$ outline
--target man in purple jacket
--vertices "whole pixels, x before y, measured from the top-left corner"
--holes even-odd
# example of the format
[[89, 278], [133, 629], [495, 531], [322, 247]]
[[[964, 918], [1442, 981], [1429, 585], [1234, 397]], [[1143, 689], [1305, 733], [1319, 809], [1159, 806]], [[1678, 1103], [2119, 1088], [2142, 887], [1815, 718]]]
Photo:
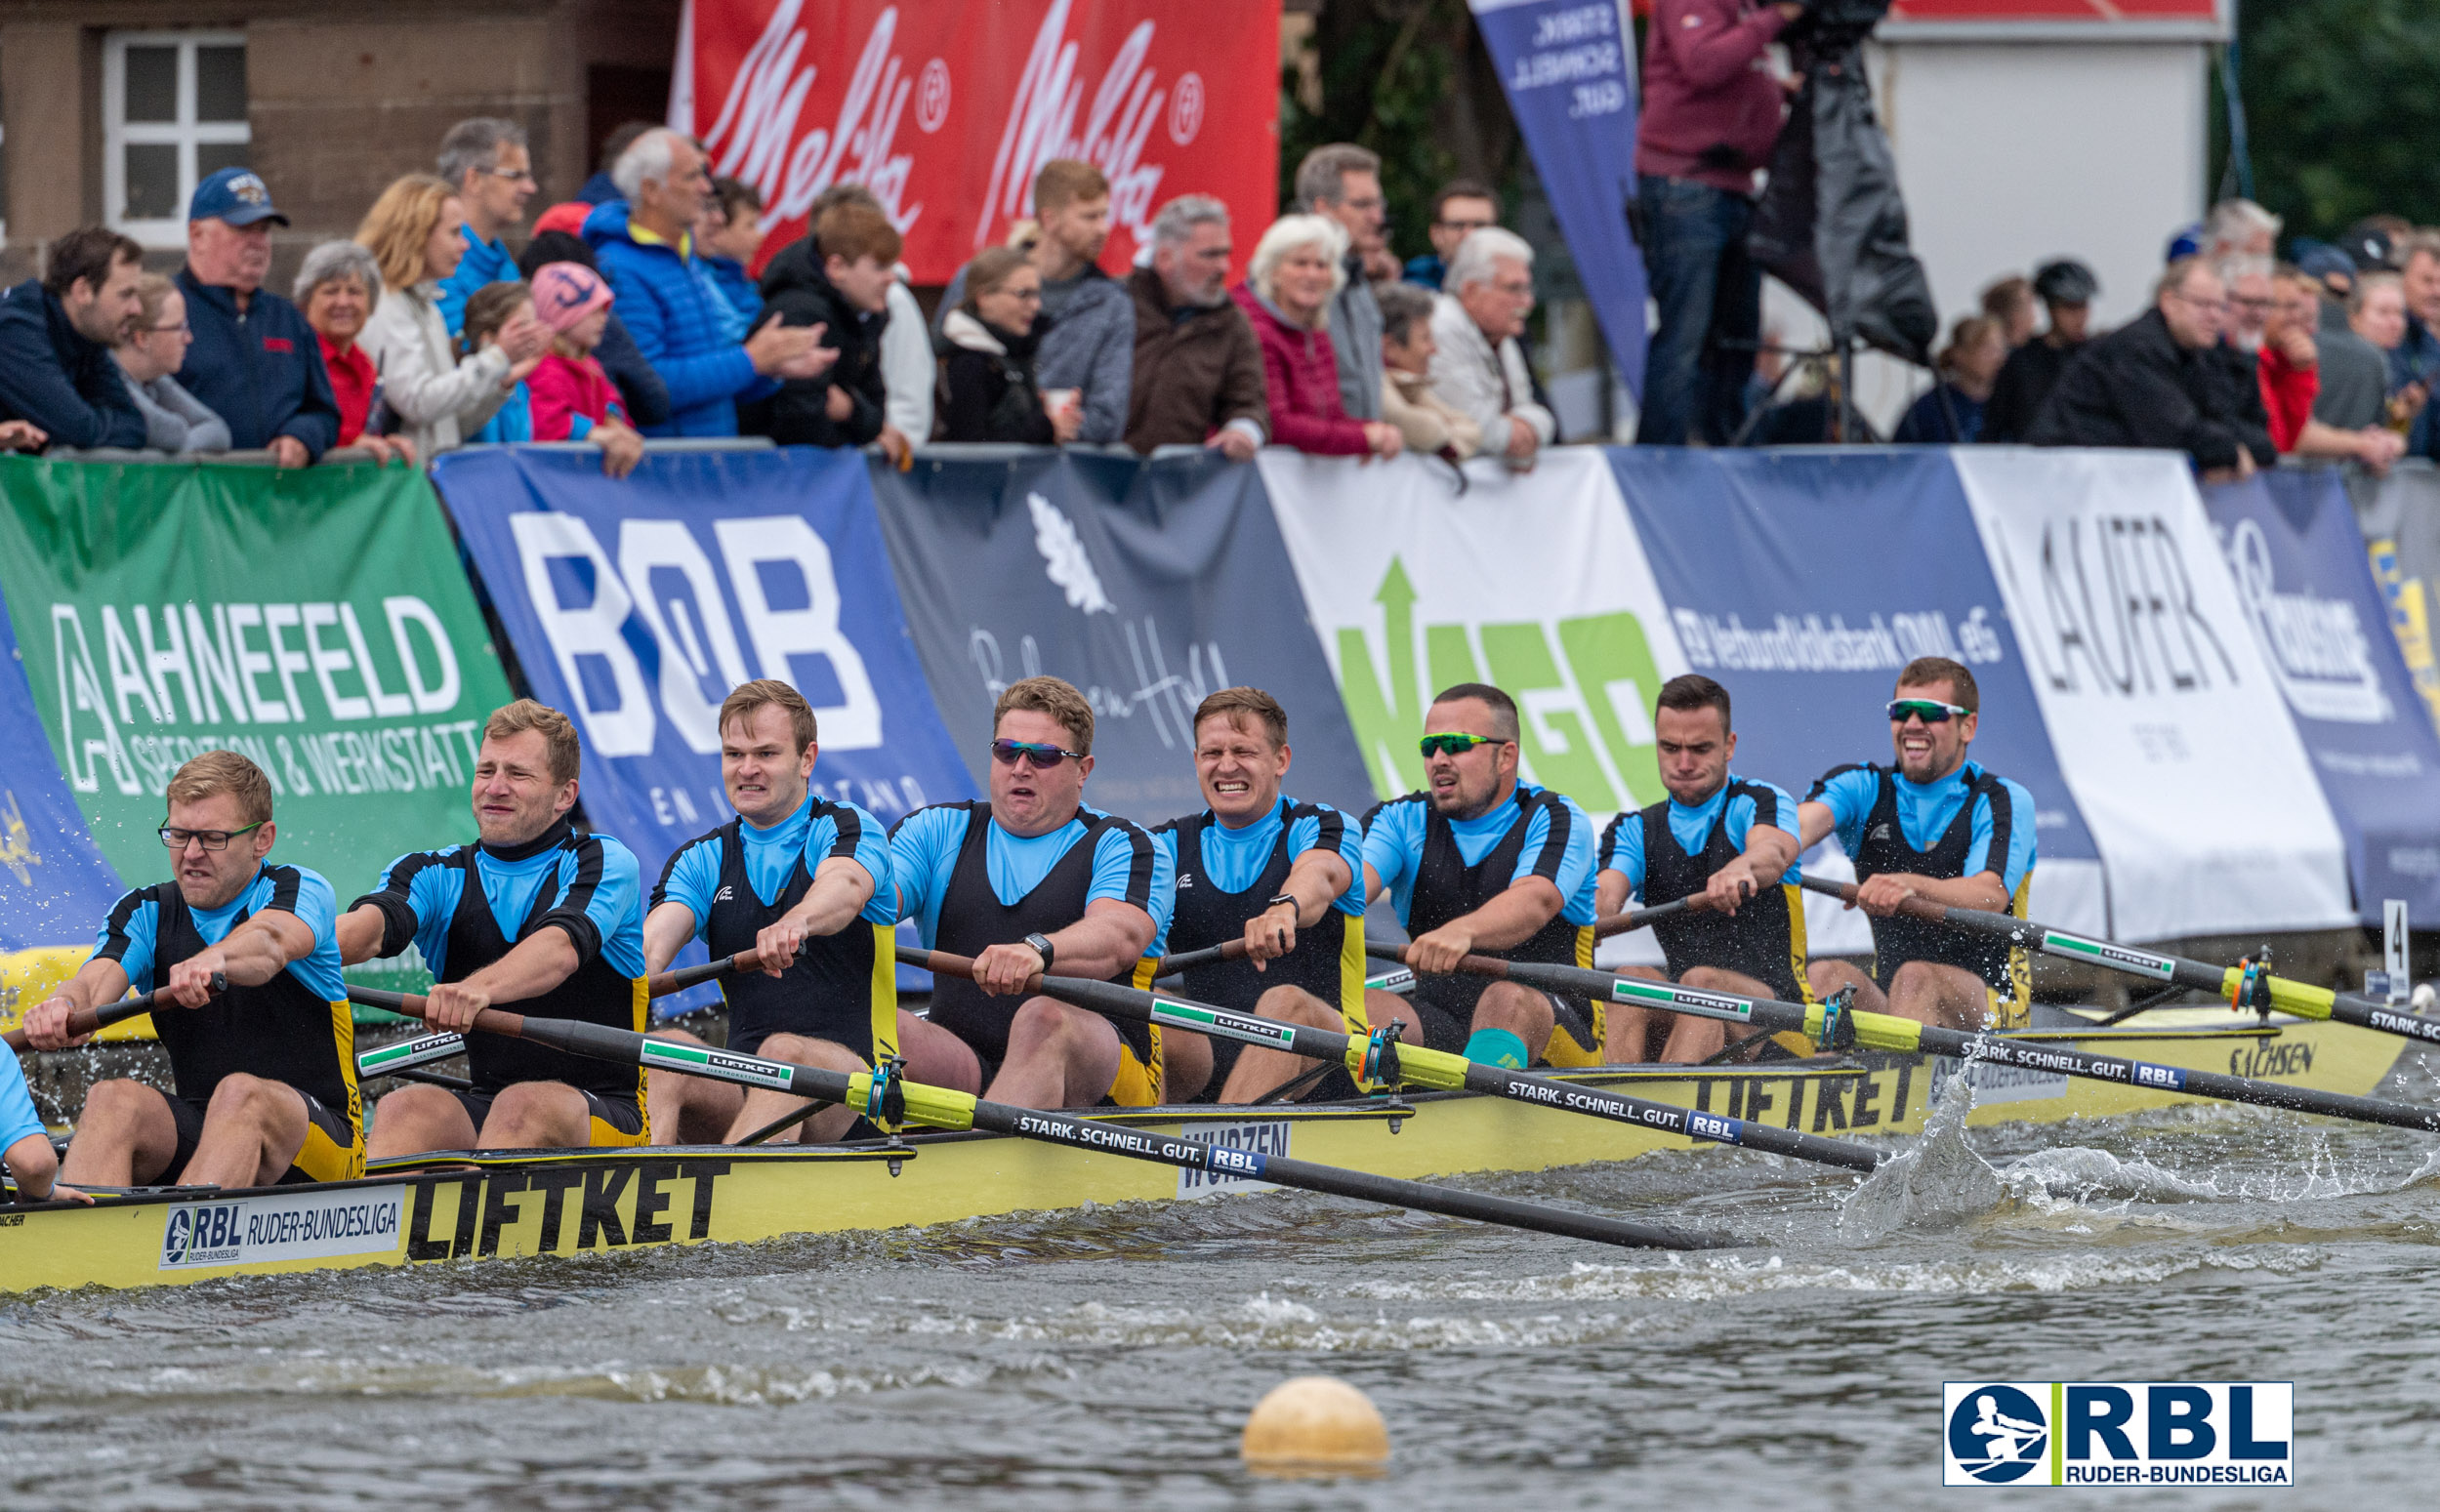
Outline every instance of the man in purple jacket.
[[1638, 177], [1638, 233], [1659, 315], [1649, 346], [1638, 439], [1648, 444], [1727, 443], [1738, 427], [1759, 329], [1760, 273], [1744, 249], [1758, 170], [1766, 164], [1783, 124], [1786, 94], [1766, 55], [1770, 42], [1805, 9], [1798, 0], [1655, 0], [1648, 27], [1635, 164]]

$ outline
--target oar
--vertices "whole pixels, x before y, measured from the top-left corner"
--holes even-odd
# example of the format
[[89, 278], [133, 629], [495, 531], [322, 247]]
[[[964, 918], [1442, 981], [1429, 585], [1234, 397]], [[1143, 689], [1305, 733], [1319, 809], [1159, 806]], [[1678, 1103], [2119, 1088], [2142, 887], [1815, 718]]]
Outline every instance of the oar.
[[[1167, 978], [1203, 965], [1243, 959], [1247, 953], [1246, 943], [1241, 937], [1206, 948], [1163, 957], [1155, 961], [1154, 978]], [[1414, 974], [1401, 968], [1367, 977], [1366, 990], [1385, 992], [1402, 996], [1413, 992]]]
[[[528, 1016], [485, 1007], [474, 1019], [476, 1031], [521, 1039], [578, 1055], [779, 1091], [851, 1107], [860, 1113], [943, 1129], [992, 1132], [1238, 1178], [1622, 1246], [1683, 1249], [1742, 1246], [1744, 1241], [1625, 1221], [1136, 1129], [1132, 1127], [985, 1101], [967, 1093], [892, 1079], [884, 1104], [903, 1100], [903, 1107], [874, 1108], [874, 1073], [847, 1074], [750, 1056], [580, 1021]], [[418, 1018], [425, 1016], [423, 997], [352, 988], [351, 1001]]]
[[[2440, 1020], [2425, 1018], [2357, 995], [2339, 993], [2269, 974], [2265, 962], [2249, 961], [2223, 968], [2187, 958], [2164, 955], [2073, 934], [2033, 921], [1987, 911], [1951, 907], [1916, 896], [1899, 904], [1899, 912], [1923, 920], [2003, 939], [2013, 947], [2215, 995], [2241, 1008], [2264, 1006], [2300, 1018], [2331, 1021], [2431, 1042], [2440, 1042]], [[1808, 890], [1853, 902], [1857, 885], [1806, 878], [1802, 884]]]
[[[1509, 979], [1557, 992], [1593, 995], [1653, 1008], [1752, 1025], [1766, 1032], [1795, 1031], [1827, 1047], [1938, 1054], [2171, 1092], [2410, 1128], [2440, 1130], [2440, 1110], [2098, 1054], [2049, 1042], [2018, 1041], [1998, 1035], [1944, 1029], [1894, 1016], [1688, 989], [1675, 984], [1554, 964], [1509, 961], [1470, 955], [1460, 960], [1459, 971]], [[1400, 947], [1379, 947], [1374, 953], [1404, 960]]]
[[[67, 1025], [68, 1038], [74, 1038], [90, 1035], [103, 1028], [154, 1011], [184, 1008], [164, 986], [146, 994], [122, 1000], [97, 1007], [78, 1009], [70, 1014]], [[22, 1052], [31, 1048], [24, 1030], [19, 1027], [0, 1037], [11, 1049]], [[225, 973], [214, 972], [209, 979], [209, 993], [216, 998], [228, 990], [228, 983]]]
[[[1882, 1156], [1869, 1147], [1632, 1097], [1601, 1088], [1519, 1073], [1402, 1042], [1395, 1046], [1396, 1070], [1403, 1083], [1435, 1089], [1466, 1090], [1629, 1124], [1658, 1132], [1745, 1147], [1856, 1170], [1872, 1170]], [[1263, 1018], [1108, 982], [1053, 975], [1033, 977], [1028, 988], [1115, 1019], [1180, 1029], [1346, 1066], [1359, 1084], [1384, 1079], [1376, 1040]], [[971, 978], [973, 962], [966, 958], [899, 947], [898, 960], [944, 975]]]
[[1660, 919], [1684, 911], [1695, 905], [1697, 895], [1690, 895], [1670, 902], [1594, 920], [1593, 927], [1595, 938], [1607, 938], [1640, 929]]

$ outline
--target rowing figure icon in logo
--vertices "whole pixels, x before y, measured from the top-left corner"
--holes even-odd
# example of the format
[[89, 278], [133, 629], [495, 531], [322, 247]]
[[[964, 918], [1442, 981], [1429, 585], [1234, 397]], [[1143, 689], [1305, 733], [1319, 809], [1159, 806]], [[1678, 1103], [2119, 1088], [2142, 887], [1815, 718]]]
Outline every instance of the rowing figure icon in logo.
[[172, 1210], [167, 1221], [164, 1244], [164, 1259], [173, 1264], [183, 1260], [187, 1250], [192, 1217], [187, 1208], [179, 1207]]
[[1993, 1385], [1972, 1390], [1952, 1411], [1948, 1424], [1949, 1448], [1959, 1467], [1979, 1481], [2002, 1485], [2021, 1479], [2041, 1464], [2047, 1448], [2048, 1425], [2043, 1408], [2024, 1392], [2012, 1386]]

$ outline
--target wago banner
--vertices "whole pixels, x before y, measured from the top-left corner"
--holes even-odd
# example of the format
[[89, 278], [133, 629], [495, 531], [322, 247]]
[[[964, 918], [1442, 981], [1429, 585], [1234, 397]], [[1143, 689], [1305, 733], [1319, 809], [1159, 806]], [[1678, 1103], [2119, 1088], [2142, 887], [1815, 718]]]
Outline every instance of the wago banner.
[[1152, 824], [1203, 807], [1192, 760], [1192, 712], [1209, 692], [1242, 682], [1268, 688], [1291, 713], [1292, 794], [1363, 811], [1373, 791], [1304, 611], [1258, 471], [1208, 455], [1153, 461], [1067, 452], [958, 456], [959, 448], [938, 448], [907, 474], [877, 468], [872, 478], [906, 609], [941, 715], [980, 785], [996, 697], [1012, 681], [1040, 673], [1060, 675], [1083, 689], [1095, 710], [1096, 768], [1086, 793], [1094, 804]]
[[247, 466], [110, 465], [2, 458], [0, 470], [0, 583], [42, 731], [102, 853], [129, 880], [166, 875], [158, 838], [166, 780], [193, 754], [220, 747], [244, 753], [275, 786], [279, 858], [322, 872], [345, 898], [367, 887], [401, 851], [473, 838], [468, 793], [481, 720], [509, 694], [429, 484], [412, 470], [349, 467], [289, 471]]
[[805, 449], [652, 454], [628, 480], [606, 480], [592, 454], [490, 447], [441, 458], [434, 474], [538, 699], [569, 713], [585, 745], [584, 800], [592, 825], [626, 841], [653, 877], [672, 850], [730, 817], [721, 782], [717, 709], [735, 684], [763, 676], [793, 683], [816, 710], [820, 750], [813, 785], [824, 795], [855, 800], [888, 824], [926, 802], [970, 797], [974, 792], [939, 719], [906, 629], [860, 454]]

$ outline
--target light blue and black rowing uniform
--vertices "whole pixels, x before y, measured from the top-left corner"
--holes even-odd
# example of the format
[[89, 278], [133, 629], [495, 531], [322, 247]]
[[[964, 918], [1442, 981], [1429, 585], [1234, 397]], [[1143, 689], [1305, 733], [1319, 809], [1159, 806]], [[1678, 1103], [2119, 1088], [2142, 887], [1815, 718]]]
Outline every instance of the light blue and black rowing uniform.
[[[2023, 919], [2037, 855], [2036, 815], [2029, 790], [1969, 760], [1948, 775], [1928, 784], [1916, 784], [1890, 768], [1869, 763], [1837, 767], [1816, 782], [1806, 798], [1829, 806], [1840, 843], [1854, 863], [1859, 881], [1887, 872], [1950, 880], [1989, 872], [2000, 875], [2013, 915]], [[2001, 940], [1901, 916], [1871, 919], [1875, 946], [1874, 978], [1885, 993], [1899, 966], [1914, 960], [1956, 966], [1983, 978], [1994, 1027], [2019, 1027], [2030, 1020], [2030, 965], [2024, 952]]]
[[[377, 889], [350, 907], [373, 906], [384, 916], [383, 957], [415, 945], [437, 982], [462, 982], [544, 929], [559, 929], [575, 948], [579, 964], [551, 991], [514, 1005], [518, 1012], [642, 1032], [647, 1022], [639, 862], [623, 843], [600, 834], [577, 834], [564, 818], [530, 842], [501, 849], [482, 843], [406, 854], [392, 863]], [[466, 1040], [471, 1090], [455, 1093], [479, 1132], [495, 1098], [511, 1084], [537, 1082], [564, 1083], [585, 1096], [591, 1121], [591, 1147], [648, 1145], [641, 1069], [494, 1035], [476, 1034]]]
[[199, 1143], [210, 1099], [225, 1078], [241, 1073], [290, 1085], [305, 1099], [309, 1116], [307, 1136], [283, 1182], [350, 1180], [363, 1173], [362, 1105], [356, 1076], [352, 1019], [341, 971], [335, 894], [327, 879], [306, 868], [272, 864], [260, 866], [256, 876], [227, 905], [209, 911], [190, 908], [175, 880], [128, 892], [114, 905], [97, 940], [94, 958], [118, 961], [135, 992], [147, 994], [166, 982], [171, 967], [224, 941], [239, 925], [267, 909], [290, 914], [314, 934], [314, 949], [260, 986], [232, 986], [198, 1008], [168, 1008], [151, 1015], [156, 1034], [171, 1062], [174, 1091], [167, 1099], [177, 1129], [177, 1149], [161, 1180], [174, 1185]]
[[[1299, 987], [1340, 1011], [1348, 1034], [1360, 1038], [1370, 1033], [1363, 996], [1366, 977], [1362, 831], [1359, 821], [1327, 804], [1301, 802], [1283, 795], [1267, 812], [1245, 826], [1230, 828], [1208, 809], [1156, 826], [1150, 833], [1176, 878], [1172, 913], [1147, 959], [1207, 949], [1243, 937], [1247, 923], [1283, 891], [1296, 861], [1314, 848], [1336, 852], [1349, 867], [1350, 882], [1313, 926], [1299, 925], [1296, 949], [1260, 970], [1247, 959], [1209, 962], [1183, 972], [1185, 997], [1251, 1014], [1266, 989], [1283, 985]], [[1213, 1072], [1198, 1101], [1215, 1100], [1242, 1048], [1237, 1042], [1212, 1038]], [[1316, 1096], [1354, 1094], [1342, 1073], [1335, 1086], [1316, 1088]]]
[[[1475, 819], [1452, 820], [1437, 812], [1427, 793], [1418, 792], [1380, 804], [1365, 818], [1364, 858], [1388, 888], [1397, 917], [1411, 936], [1422, 935], [1474, 912], [1516, 883], [1537, 876], [1553, 883], [1563, 901], [1561, 909], [1530, 938], [1505, 950], [1477, 947], [1475, 953], [1501, 960], [1590, 967], [1592, 960], [1595, 902], [1594, 831], [1590, 819], [1571, 798], [1537, 785], [1519, 782], [1509, 797]], [[1514, 1035], [1495, 1028], [1469, 1033], [1474, 1007], [1490, 980], [1468, 975], [1421, 976], [1409, 1002], [1418, 1008], [1429, 1047], [1465, 1054], [1469, 1059], [1523, 1070], [1527, 1049]], [[1543, 1057], [1554, 1066], [1600, 1065], [1605, 1024], [1603, 1002], [1549, 994], [1556, 1026]]]
[[[1689, 807], [1671, 797], [1635, 812], [1619, 814], [1604, 830], [1599, 846], [1599, 870], [1619, 873], [1645, 907], [1656, 907], [1703, 892], [1718, 870], [1743, 854], [1756, 824], [1777, 829], [1798, 837], [1797, 801], [1775, 785], [1731, 774], [1705, 801]], [[1697, 966], [1733, 971], [1763, 984], [1780, 1001], [1808, 1002], [1806, 941], [1799, 870], [1792, 862], [1774, 887], [1766, 880], [1754, 898], [1734, 914], [1693, 909], [1655, 921], [1651, 926], [1673, 979]]]
[[[1075, 815], [1058, 828], [1039, 837], [1015, 837], [997, 824], [987, 800], [930, 805], [900, 819], [889, 834], [901, 919], [915, 919], [924, 947], [971, 958], [992, 945], [1020, 943], [1029, 933], [1049, 934], [1080, 921], [1090, 903], [1110, 898], [1147, 913], [1157, 940], [1169, 919], [1174, 883], [1167, 856], [1141, 828], [1123, 818], [1080, 805]], [[1007, 1054], [1008, 1034], [1022, 998], [989, 996], [969, 981], [935, 977], [929, 1021], [955, 1034], [978, 1054], [987, 1085]], [[1123, 1107], [1153, 1106], [1162, 1099], [1163, 1076], [1160, 1030], [1152, 1025], [1114, 1023], [1124, 1049], [1107, 1100]], [[1111, 980], [1148, 987], [1150, 965], [1140, 961]]]
[[896, 1055], [895, 889], [886, 830], [873, 815], [854, 804], [810, 796], [789, 818], [765, 830], [737, 817], [672, 854], [651, 895], [646, 915], [668, 903], [684, 907], [715, 960], [754, 949], [760, 932], [802, 903], [823, 863], [840, 859], [860, 868], [873, 881], [872, 894], [857, 917], [834, 934], [809, 936], [800, 957], [777, 978], [759, 972], [732, 975], [722, 984], [729, 1014], [726, 1047], [743, 1054], [759, 1054], [769, 1036], [784, 1034], [823, 1040], [850, 1049], [870, 1065]]
[[0, 1054], [0, 1156], [4, 1154], [21, 1139], [33, 1136], [47, 1136], [47, 1129], [35, 1106], [17, 1056]]

